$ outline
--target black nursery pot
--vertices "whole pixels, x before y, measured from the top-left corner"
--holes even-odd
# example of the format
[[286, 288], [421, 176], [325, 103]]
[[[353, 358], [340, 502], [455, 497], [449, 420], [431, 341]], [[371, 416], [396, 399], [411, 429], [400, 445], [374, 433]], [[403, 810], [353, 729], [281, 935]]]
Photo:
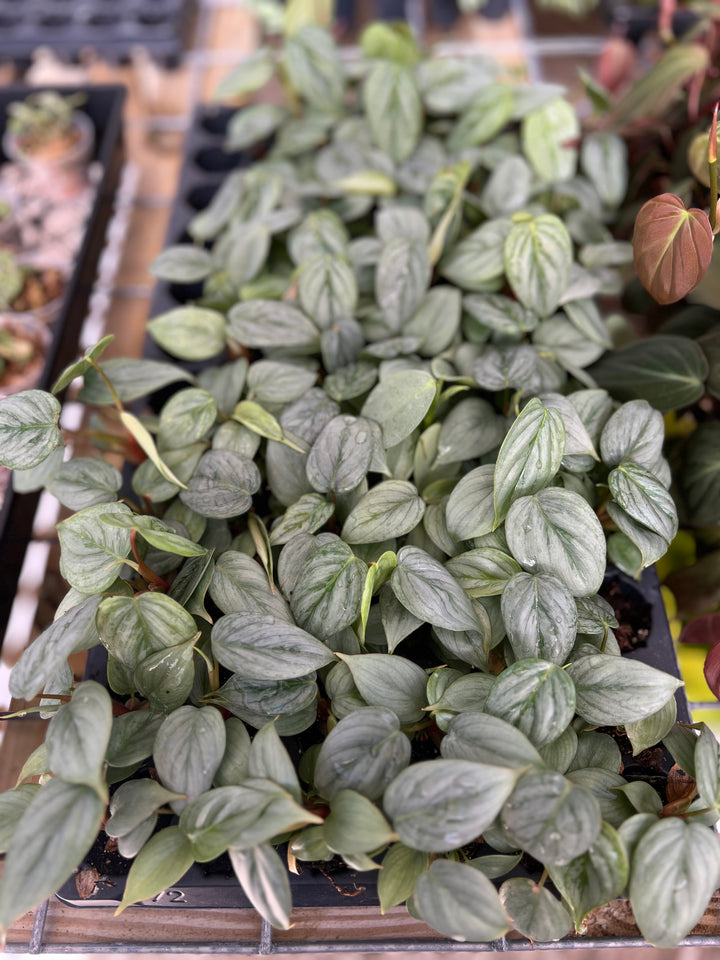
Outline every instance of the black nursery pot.
[[112, 62], [128, 62], [133, 47], [142, 47], [157, 61], [168, 67], [176, 67], [192, 35], [196, 14], [196, 0], [127, 0], [116, 4], [108, 0], [83, 0], [82, 4], [69, 1], [60, 3], [55, 0], [0, 0], [0, 61], [12, 61], [21, 66], [29, 65], [34, 51], [40, 46], [50, 47], [56, 56], [64, 60], [77, 61], [81, 52], [91, 49], [103, 59]]
[[[80, 331], [87, 314], [90, 299], [124, 161], [124, 149], [122, 129], [122, 113], [126, 92], [125, 87], [118, 85], [53, 88], [64, 95], [79, 92], [87, 98], [80, 109], [89, 116], [95, 128], [95, 145], [92, 161], [101, 165], [102, 170], [92, 207], [86, 222], [84, 235], [63, 295], [62, 304], [53, 325], [44, 368], [36, 385], [36, 389], [49, 390], [61, 371], [75, 358]], [[0, 549], [3, 559], [3, 575], [0, 579], [0, 642], [9, 617], [26, 548], [30, 538], [39, 493], [14, 495], [10, 485], [0, 508]], [[4, 130], [8, 103], [24, 99], [38, 88], [17, 84], [0, 89], [0, 138]], [[0, 163], [7, 160], [0, 149]]]
[[[601, 593], [614, 607], [621, 625], [618, 632], [621, 645], [628, 648], [624, 655], [679, 677], [678, 665], [655, 569], [645, 570], [639, 583], [618, 571], [609, 571]], [[378, 906], [377, 871], [359, 873], [349, 869], [339, 859], [328, 863], [301, 864], [302, 875], [289, 874], [294, 907]], [[177, 884], [139, 905], [152, 907], [209, 908], [251, 908], [232, 870], [229, 858], [225, 855], [211, 862], [194, 865]], [[76, 875], [66, 882], [56, 896], [70, 906], [116, 906], [121, 901], [131, 861], [105, 849], [108, 838], [102, 832]], [[674, 761], [664, 747], [653, 748], [633, 758], [628, 738], [618, 734], [616, 738], [623, 757], [623, 775], [629, 780], [647, 780], [660, 790]], [[105, 654], [101, 647], [91, 651], [86, 677], [103, 682], [105, 674]], [[511, 875], [540, 879], [543, 867], [526, 855]], [[93, 869], [101, 877], [88, 897], [77, 874]], [[683, 687], [677, 690], [678, 720], [690, 723], [690, 713]], [[286, 743], [291, 753], [297, 755], [301, 749], [298, 738], [287, 738]], [[555, 944], [560, 948], [565, 942], [577, 945], [576, 937]], [[478, 853], [491, 852], [480, 845]], [[285, 847], [278, 850], [284, 857]]]

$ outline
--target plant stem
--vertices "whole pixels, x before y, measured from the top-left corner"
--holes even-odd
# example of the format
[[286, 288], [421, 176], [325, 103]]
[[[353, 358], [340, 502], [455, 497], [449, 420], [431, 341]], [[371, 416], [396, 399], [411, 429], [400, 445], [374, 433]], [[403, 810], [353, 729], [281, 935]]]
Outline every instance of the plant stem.
[[110, 393], [117, 410], [122, 413], [124, 408], [111, 382], [98, 363], [94, 360], [88, 357], [87, 359], [90, 364], [99, 374], [102, 378]]
[[158, 575], [148, 566], [147, 566], [137, 550], [136, 541], [137, 530], [133, 529], [130, 536], [131, 540], [131, 548], [137, 563], [139, 574], [152, 586], [165, 590], [169, 589], [169, 583]]

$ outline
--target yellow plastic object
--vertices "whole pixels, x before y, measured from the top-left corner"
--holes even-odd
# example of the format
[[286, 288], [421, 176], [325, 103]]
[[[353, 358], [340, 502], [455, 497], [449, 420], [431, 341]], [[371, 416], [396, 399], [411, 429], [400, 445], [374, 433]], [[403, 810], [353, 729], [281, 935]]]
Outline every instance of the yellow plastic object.
[[680, 530], [672, 541], [666, 554], [656, 562], [656, 570], [661, 584], [673, 570], [689, 566], [696, 562], [696, 542], [694, 537], [689, 531]]
[[686, 685], [686, 695], [691, 702], [704, 701], [715, 701], [716, 699], [706, 682], [703, 671], [703, 665], [709, 649], [708, 645], [692, 644], [677, 644], [676, 648], [681, 675]]

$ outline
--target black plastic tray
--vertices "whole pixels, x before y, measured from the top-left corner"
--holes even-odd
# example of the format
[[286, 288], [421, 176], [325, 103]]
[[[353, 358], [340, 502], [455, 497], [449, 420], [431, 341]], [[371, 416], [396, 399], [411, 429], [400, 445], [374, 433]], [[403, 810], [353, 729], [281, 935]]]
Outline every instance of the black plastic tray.
[[[317, 865], [302, 864], [302, 876], [289, 875], [294, 905], [298, 907], [356, 906], [374, 906], [379, 903], [377, 892], [377, 872], [357, 873], [336, 862]], [[137, 906], [195, 908], [247, 908], [251, 907], [232, 871], [226, 855], [206, 864], [195, 864], [178, 883], [150, 900], [144, 901]], [[624, 597], [632, 600], [649, 622], [648, 642], [625, 655], [679, 677], [679, 669], [656, 574], [653, 568], [645, 571], [640, 584], [618, 572], [612, 572], [606, 579], [606, 587], [617, 581]], [[126, 878], [131, 862], [114, 853], [105, 853], [106, 835], [101, 833], [80, 870], [95, 869], [101, 877], [90, 897], [79, 896], [75, 876], [66, 882], [57, 895], [60, 900], [72, 906], [115, 906], [122, 899]], [[663, 781], [674, 761], [666, 750], [652, 758], [654, 774], [648, 774], [641, 757], [634, 759], [621, 743], [625, 777]], [[525, 857], [512, 875], [539, 878], [541, 872], [530, 858]], [[690, 722], [690, 713], [683, 687], [676, 693], [679, 721]], [[104, 678], [103, 656], [90, 661], [88, 676], [101, 682]], [[279, 851], [283, 856], [286, 849], [282, 846]]]
[[195, 0], [87, 0], [81, 3], [74, 0], [0, 0], [0, 61], [12, 61], [21, 66], [28, 64], [35, 49], [40, 46], [50, 47], [56, 55], [65, 60], [76, 60], [82, 52], [91, 49], [104, 59], [113, 62], [126, 62], [133, 47], [142, 46], [158, 61], [168, 66], [177, 66], [192, 34], [196, 11]]
[[[65, 291], [62, 306], [54, 322], [44, 370], [36, 388], [48, 390], [63, 368], [74, 359], [82, 325], [85, 320], [108, 224], [112, 214], [114, 199], [124, 160], [124, 147], [122, 133], [122, 113], [126, 90], [121, 85], [102, 85], [98, 86], [57, 88], [63, 93], [82, 91], [87, 98], [82, 108], [94, 122], [96, 135], [93, 159], [103, 167], [92, 208], [86, 223], [84, 237]], [[26, 548], [31, 535], [32, 525], [39, 494], [14, 495], [10, 485], [0, 511], [0, 552], [4, 571], [0, 579], [0, 646], [9, 617]], [[35, 89], [22, 85], [11, 85], [0, 89], [0, 122], [3, 126], [7, 103], [22, 99]], [[0, 147], [0, 162], [6, 160]]]
[[[195, 108], [186, 136], [179, 183], [165, 239], [165, 246], [192, 241], [186, 229], [194, 215], [205, 208], [230, 172], [248, 166], [258, 155], [252, 151], [227, 152], [224, 145], [228, 123], [235, 110], [225, 107], [200, 106]], [[174, 285], [162, 280], [157, 280], [150, 308], [151, 317], [179, 306], [200, 293], [190, 286]], [[145, 357], [168, 359], [167, 355], [148, 336], [145, 347]]]
[[[657, 33], [659, 11], [658, 6], [644, 5], [629, 3], [624, 0], [603, 0], [602, 6], [608, 23], [614, 32], [623, 36], [636, 45], [647, 35]], [[698, 15], [691, 10], [680, 8], [673, 16], [673, 34], [677, 37], [681, 37], [698, 22]]]

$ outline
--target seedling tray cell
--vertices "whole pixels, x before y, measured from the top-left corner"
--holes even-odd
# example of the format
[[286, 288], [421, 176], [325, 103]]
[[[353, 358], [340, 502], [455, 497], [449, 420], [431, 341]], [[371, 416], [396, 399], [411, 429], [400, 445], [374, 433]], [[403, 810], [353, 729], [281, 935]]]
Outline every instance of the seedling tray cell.
[[91, 49], [104, 59], [113, 62], [127, 61], [133, 47], [142, 46], [158, 61], [167, 66], [176, 66], [192, 35], [195, 15], [195, 0], [153, 0], [152, 4], [139, 0], [129, 0], [121, 4], [106, 0], [86, 0], [82, 4], [69, 0], [0, 0], [0, 60], [11, 61], [23, 65], [30, 61], [34, 50], [40, 46], [50, 47], [57, 56], [65, 60], [76, 60], [82, 51]]

